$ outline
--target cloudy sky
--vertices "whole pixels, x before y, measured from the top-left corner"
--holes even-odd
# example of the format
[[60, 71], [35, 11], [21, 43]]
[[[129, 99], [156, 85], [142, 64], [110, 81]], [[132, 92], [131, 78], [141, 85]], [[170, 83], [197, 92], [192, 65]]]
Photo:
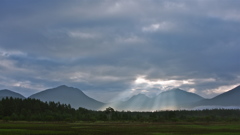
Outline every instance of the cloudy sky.
[[234, 0], [67, 0], [26, 0], [22, 1], [16, 0], [0, 0], [0, 89], [9, 89], [27, 96], [46, 89], [55, 87], [63, 84], [81, 89], [88, 95], [101, 101], [106, 102], [118, 97], [124, 98], [139, 93], [143, 93], [149, 96], [153, 96], [163, 91], [178, 87], [184, 90], [196, 93], [207, 98], [211, 98], [240, 84], [240, 0]]

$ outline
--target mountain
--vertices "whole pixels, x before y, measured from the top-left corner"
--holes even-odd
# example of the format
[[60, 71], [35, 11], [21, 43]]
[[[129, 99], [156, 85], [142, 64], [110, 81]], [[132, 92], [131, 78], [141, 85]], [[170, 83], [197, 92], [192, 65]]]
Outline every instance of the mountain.
[[210, 106], [216, 105], [223, 106], [240, 106], [240, 86], [237, 86], [237, 87], [233, 89], [219, 95], [211, 99], [207, 99], [199, 102], [194, 105], [196, 106], [207, 106], [205, 105]]
[[18, 93], [14, 92], [10, 90], [4, 89], [5, 90], [0, 90], [0, 101], [2, 98], [11, 97], [16, 98], [20, 98], [24, 99], [25, 97], [22, 95]]
[[114, 103], [109, 106], [113, 106], [115, 109], [120, 110], [124, 110], [139, 111], [149, 111], [147, 110], [151, 109], [151, 98], [150, 98], [143, 94], [137, 94], [139, 95], [135, 95], [131, 97], [131, 98], [126, 101], [115, 103]]
[[55, 88], [49, 89], [48, 89], [32, 95], [32, 96], [28, 97], [31, 98], [39, 99], [42, 101], [50, 101], [59, 102], [65, 104], [70, 104], [71, 106], [72, 107], [78, 109], [76, 108], [82, 107], [87, 109], [96, 110], [100, 109], [100, 108], [105, 104], [89, 97], [86, 95], [80, 90], [76, 88], [70, 87], [63, 85], [61, 86]]
[[[43, 101], [50, 101], [59, 102], [65, 104], [70, 104], [73, 108], [77, 108], [82, 107], [87, 109], [96, 110], [103, 109], [110, 106], [117, 110], [143, 111], [167, 110], [178, 109], [187, 109], [193, 108], [191, 109], [207, 106], [220, 106], [231, 107], [240, 106], [240, 86], [219, 95], [211, 99], [206, 99], [196, 94], [185, 91], [180, 89], [176, 89], [170, 90], [163, 92], [156, 96], [152, 98], [145, 96], [147, 95], [141, 94], [135, 95], [125, 101], [105, 104], [87, 96], [79, 89], [63, 85], [55, 88], [48, 89], [32, 95], [28, 98], [34, 98], [39, 99]], [[15, 92], [6, 89], [4, 90], [0, 90], [0, 100], [5, 97], [22, 98], [26, 98], [23, 96]]]
[[192, 93], [179, 89], [172, 89], [174, 90], [169, 90], [161, 93], [156, 97], [153, 100], [153, 104], [154, 104], [153, 108], [158, 110], [175, 109], [180, 109], [187, 108], [191, 105], [190, 104], [203, 100], [204, 98], [196, 94]]
[[150, 98], [143, 94], [139, 94], [132, 97], [129, 100], [122, 102], [112, 104], [108, 105], [111, 106], [117, 109], [118, 110], [122, 110], [141, 111], [146, 111], [165, 110], [169, 110], [187, 108], [189, 107], [191, 103], [194, 103], [199, 101], [204, 100], [204, 98], [196, 94], [184, 91], [185, 90], [176, 89], [172, 89], [174, 90], [169, 90], [161, 93], [155, 97], [151, 98]]

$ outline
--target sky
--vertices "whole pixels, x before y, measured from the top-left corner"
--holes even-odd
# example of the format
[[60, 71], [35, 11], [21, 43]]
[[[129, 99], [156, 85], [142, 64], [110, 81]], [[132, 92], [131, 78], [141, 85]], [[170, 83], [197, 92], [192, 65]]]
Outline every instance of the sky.
[[109, 102], [115, 99], [123, 99], [136, 94], [142, 93], [152, 97], [164, 91], [176, 88], [180, 88], [186, 91], [195, 93], [207, 98], [211, 98], [235, 87], [240, 84], [240, 5], [240, 0], [50, 0], [0, 0], [0, 89], [9, 89], [27, 97], [43, 90], [56, 87], [63, 84], [69, 86], [78, 88], [91, 97], [103, 102]]

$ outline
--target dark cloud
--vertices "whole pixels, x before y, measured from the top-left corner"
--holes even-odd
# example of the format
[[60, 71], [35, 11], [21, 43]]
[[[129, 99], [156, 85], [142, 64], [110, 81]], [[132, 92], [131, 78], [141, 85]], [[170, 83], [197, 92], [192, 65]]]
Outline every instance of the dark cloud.
[[[184, 1], [132, 0], [110, 1], [109, 0], [97, 1], [89, 1], [85, 0], [77, 1], [49, 1], [45, 0], [39, 1], [12, 1], [2, 0], [0, 6], [0, 61], [0, 71], [1, 75], [0, 80], [0, 87], [12, 89], [28, 96], [40, 90], [64, 84], [80, 88], [100, 100], [107, 101], [114, 95], [129, 95], [141, 92], [152, 95], [173, 87], [179, 87], [186, 90], [194, 92], [207, 97], [211, 97], [232, 87], [239, 84], [240, 78], [239, 47], [240, 23], [240, 2], [235, 0], [213, 0], [209, 1], [203, 0]], [[100, 93], [104, 95], [103, 97], [95, 93]], [[141, 80], [140, 83], [135, 80]]]

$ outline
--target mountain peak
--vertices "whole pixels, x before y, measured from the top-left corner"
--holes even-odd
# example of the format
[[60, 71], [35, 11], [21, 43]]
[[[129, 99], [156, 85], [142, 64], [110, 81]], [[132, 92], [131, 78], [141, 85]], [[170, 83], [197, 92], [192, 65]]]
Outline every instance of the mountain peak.
[[144, 94], [140, 93], [131, 97], [134, 98], [150, 98]]
[[66, 85], [60, 85], [60, 86], [53, 88], [47, 90], [56, 91], [74, 91], [78, 92], [83, 93], [80, 89], [72, 87], [70, 87]]
[[129, 101], [142, 100], [149, 100], [150, 98], [144, 94], [140, 93], [136, 95], [133, 95], [129, 100], [128, 98]]
[[67, 85], [61, 85], [55, 88], [72, 88], [67, 86]]
[[20, 94], [7, 89], [2, 89], [4, 90], [0, 90], [0, 99], [7, 97], [20, 98], [24, 99], [25, 97], [24, 96]]
[[173, 89], [170, 91], [184, 91], [184, 90], [177, 88]]
[[187, 92], [178, 88], [174, 88], [176, 89], [172, 89], [162, 92], [163, 94], [166, 93], [178, 93], [176, 92], [180, 93], [179, 92], [183, 93]]
[[71, 104], [71, 106], [75, 108], [82, 107], [89, 109], [94, 109], [96, 110], [102, 107], [103, 103], [89, 97], [83, 93], [80, 89], [72, 87], [69, 87], [65, 85], [63, 85], [50, 89], [45, 90], [35, 94], [31, 95], [30, 98], [34, 98], [49, 102], [50, 101], [58, 102], [66, 104]]
[[148, 97], [144, 94], [140, 93], [136, 95], [134, 96], [143, 96]]
[[13, 91], [6, 89], [2, 89], [4, 90], [0, 90], [2, 92], [11, 92]]

